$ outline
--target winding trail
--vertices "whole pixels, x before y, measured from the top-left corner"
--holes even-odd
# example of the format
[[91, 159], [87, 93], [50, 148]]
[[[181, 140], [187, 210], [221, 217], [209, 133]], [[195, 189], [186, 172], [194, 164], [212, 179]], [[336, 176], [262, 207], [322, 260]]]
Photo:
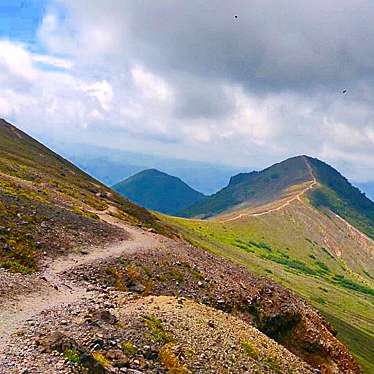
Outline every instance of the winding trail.
[[143, 230], [127, 225], [113, 217], [107, 212], [96, 212], [102, 220], [115, 225], [124, 229], [129, 236], [128, 240], [110, 245], [91, 248], [87, 250], [86, 254], [70, 254], [67, 256], [58, 258], [47, 264], [45, 269], [38, 277], [44, 281], [44, 286], [36, 290], [30, 294], [23, 295], [19, 295], [16, 301], [0, 306], [0, 362], [6, 353], [8, 338], [14, 333], [26, 322], [43, 311], [55, 307], [64, 305], [82, 300], [90, 296], [90, 292], [88, 292], [84, 286], [78, 285], [61, 279], [62, 274], [81, 265], [93, 263], [101, 260], [119, 257], [124, 253], [133, 253], [153, 248], [161, 245], [162, 241], [157, 235], [149, 233]]
[[288, 199], [286, 199], [286, 202], [277, 207], [272, 208], [258, 213], [242, 213], [234, 217], [219, 221], [223, 223], [238, 220], [244, 217], [256, 217], [279, 211], [290, 205], [293, 201], [298, 201], [302, 202], [301, 197], [316, 186], [318, 183], [314, 175], [313, 170], [307, 159], [303, 157], [311, 178], [309, 185], [296, 195], [292, 196]]

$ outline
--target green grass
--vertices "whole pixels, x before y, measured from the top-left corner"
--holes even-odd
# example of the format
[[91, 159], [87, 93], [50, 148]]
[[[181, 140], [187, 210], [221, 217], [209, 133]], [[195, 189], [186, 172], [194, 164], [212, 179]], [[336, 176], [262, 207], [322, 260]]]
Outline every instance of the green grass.
[[342, 275], [336, 275], [333, 277], [333, 281], [337, 283], [339, 285], [345, 288], [356, 291], [373, 296], [374, 296], [374, 289], [363, 285], [351, 280], [346, 278]]
[[80, 352], [75, 349], [66, 349], [63, 355], [66, 360], [70, 362], [78, 365], [81, 363], [80, 356]]
[[151, 339], [155, 342], [163, 344], [163, 345], [169, 343], [173, 341], [173, 337], [172, 336], [169, 332], [165, 331], [162, 321], [154, 316], [150, 315], [152, 316], [148, 316], [144, 317], [144, 322], [146, 326], [149, 330]]
[[328, 321], [337, 329], [339, 338], [349, 347], [367, 373], [374, 373], [374, 364], [373, 360], [374, 354], [374, 347], [373, 343], [374, 339], [374, 335], [372, 331], [370, 332], [355, 326], [344, 321], [329, 313], [324, 311], [322, 307], [322, 312], [325, 316]]
[[374, 316], [372, 312], [374, 305], [373, 288], [360, 282], [361, 278], [348, 268], [342, 260], [336, 259], [322, 246], [316, 242], [305, 240], [305, 235], [287, 232], [288, 227], [279, 227], [279, 220], [277, 226], [270, 215], [259, 220], [250, 220], [243, 222], [221, 223], [213, 221], [202, 221], [162, 216], [165, 221], [174, 226], [193, 244], [218, 255], [225, 257], [246, 267], [252, 272], [269, 278], [296, 292], [329, 317], [338, 334], [349, 347], [366, 373], [374, 372], [374, 355], [372, 350], [368, 348], [361, 350], [360, 345], [368, 347], [368, 341], [374, 338]]
[[252, 358], [255, 359], [257, 359], [259, 355], [258, 351], [253, 345], [250, 341], [243, 341], [241, 344], [241, 345], [243, 349], [246, 353], [248, 355]]

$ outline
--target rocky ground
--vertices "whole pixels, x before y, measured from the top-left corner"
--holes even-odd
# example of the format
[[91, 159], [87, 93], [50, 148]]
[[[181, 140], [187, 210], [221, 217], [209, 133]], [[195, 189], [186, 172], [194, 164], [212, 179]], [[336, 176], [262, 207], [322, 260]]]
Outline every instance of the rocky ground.
[[302, 358], [315, 368], [325, 373], [343, 372], [348, 373], [360, 371], [357, 365], [345, 346], [336, 339], [334, 331], [321, 315], [305, 302], [290, 291], [264, 278], [259, 278], [250, 274], [247, 269], [233, 264], [181, 241], [165, 240], [158, 250], [121, 256], [119, 259], [102, 262], [90, 267], [83, 266], [75, 269], [70, 275], [77, 279], [84, 279], [99, 286], [110, 286], [123, 291], [131, 291], [140, 295], [163, 295], [184, 297], [233, 315], [250, 324], [277, 341]]
[[346, 349], [334, 336], [332, 329], [317, 312], [289, 291], [264, 279], [253, 276], [246, 270], [177, 239], [173, 240], [127, 225], [125, 239], [107, 246], [92, 247], [44, 262], [43, 272], [28, 276], [3, 274], [3, 279], [12, 279], [11, 283], [21, 282], [23, 291], [14, 296], [12, 301], [0, 306], [0, 373], [150, 373], [168, 372], [173, 373], [309, 373], [360, 373], [359, 369]]
[[86, 301], [77, 304], [69, 305], [62, 309], [56, 308], [27, 321], [25, 328], [20, 330], [13, 340], [7, 355], [6, 371], [10, 373], [76, 373], [80, 372], [103, 373], [158, 373], [163, 372], [186, 373], [313, 373], [312, 369], [301, 360], [251, 326], [227, 314], [182, 298], [166, 297], [156, 297], [136, 298], [130, 293], [120, 293], [110, 289], [88, 292]]

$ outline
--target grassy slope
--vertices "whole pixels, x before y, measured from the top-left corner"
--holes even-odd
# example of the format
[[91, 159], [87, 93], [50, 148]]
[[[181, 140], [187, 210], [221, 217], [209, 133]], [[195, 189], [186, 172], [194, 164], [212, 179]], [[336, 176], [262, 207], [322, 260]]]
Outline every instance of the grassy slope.
[[321, 184], [320, 188], [313, 190], [310, 194], [311, 201], [314, 206], [318, 208], [327, 208], [342, 217], [369, 237], [374, 238], [374, 203], [369, 199], [357, 188], [351, 185], [348, 180], [333, 168], [320, 160], [308, 157], [308, 163], [312, 166], [314, 175]]
[[[367, 373], [374, 372], [374, 352], [369, 343], [374, 340], [374, 317], [372, 313], [374, 301], [373, 290], [370, 280], [362, 282], [362, 277], [352, 272], [343, 260], [337, 259], [311, 238], [306, 237], [302, 227], [298, 227], [298, 223], [287, 221], [285, 216], [280, 213], [278, 218], [275, 214], [228, 223], [222, 223], [211, 221], [203, 221], [164, 217], [166, 221], [175, 226], [182, 232], [186, 238], [197, 245], [214, 253], [228, 258], [245, 266], [251, 271], [271, 278], [275, 281], [293, 290], [304, 297], [326, 315], [338, 332], [338, 336], [347, 344]], [[295, 231], [290, 235], [290, 228]]]
[[202, 199], [205, 196], [190, 187], [180, 179], [154, 169], [149, 169], [141, 172], [113, 186], [113, 189], [136, 203], [149, 209], [169, 214], [175, 214], [182, 209], [191, 205]]
[[[47, 148], [5, 121], [0, 119], [0, 265], [14, 271], [28, 272], [36, 269], [38, 254], [52, 246], [61, 239], [67, 231], [66, 246], [76, 244], [79, 238], [88, 239], [91, 233], [92, 238], [98, 237], [101, 231], [108, 231], [105, 235], [110, 235], [110, 228], [98, 222], [98, 217], [94, 212], [106, 210], [110, 206], [116, 208], [119, 217], [132, 223], [151, 227], [160, 232], [168, 231], [152, 214], [121, 197]], [[43, 238], [45, 241], [43, 249]]]

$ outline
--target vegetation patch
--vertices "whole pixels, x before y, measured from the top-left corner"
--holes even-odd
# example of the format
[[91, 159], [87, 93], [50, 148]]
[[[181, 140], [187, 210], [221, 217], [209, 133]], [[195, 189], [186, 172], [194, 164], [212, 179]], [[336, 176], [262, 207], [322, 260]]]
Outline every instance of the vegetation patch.
[[74, 364], [79, 365], [81, 362], [80, 356], [81, 354], [77, 349], [71, 348], [73, 349], [68, 349], [64, 351], [64, 358], [68, 361]]
[[343, 275], [334, 275], [333, 279], [332, 277], [333, 282], [345, 288], [360, 292], [371, 296], [374, 296], [374, 289], [360, 284], [344, 277]]
[[257, 359], [259, 355], [258, 351], [253, 345], [250, 341], [243, 341], [241, 344], [241, 346], [247, 355], [254, 359]]
[[307, 275], [317, 275], [318, 273], [313, 269], [307, 266], [303, 261], [295, 259], [291, 259], [271, 254], [264, 254], [266, 255], [261, 255], [262, 258], [281, 264], [288, 267], [288, 268], [296, 270], [303, 273]]
[[259, 249], [264, 249], [270, 252], [272, 251], [272, 249], [271, 245], [261, 241], [262, 242], [258, 242], [251, 240], [248, 243], [252, 246], [253, 246]]
[[95, 360], [97, 362], [104, 367], [109, 367], [111, 366], [111, 362], [103, 355], [104, 354], [98, 351], [94, 351], [92, 354], [92, 356]]
[[166, 344], [162, 347], [161, 348], [159, 352], [159, 359], [161, 364], [172, 374], [186, 374], [191, 372], [180, 362], [180, 361], [174, 352], [172, 343], [167, 343], [169, 344]]
[[262, 361], [273, 373], [278, 374], [282, 374], [282, 371], [280, 367], [279, 363], [277, 359], [273, 357], [267, 357], [262, 360]]
[[138, 350], [134, 344], [131, 341], [121, 342], [121, 348], [124, 353], [128, 356], [133, 356], [137, 354], [138, 352]]
[[174, 341], [173, 337], [169, 332], [165, 331], [162, 321], [156, 317], [152, 315], [144, 317], [144, 322], [147, 328], [148, 328], [150, 332], [150, 336], [153, 341], [156, 342], [163, 344], [166, 344]]

